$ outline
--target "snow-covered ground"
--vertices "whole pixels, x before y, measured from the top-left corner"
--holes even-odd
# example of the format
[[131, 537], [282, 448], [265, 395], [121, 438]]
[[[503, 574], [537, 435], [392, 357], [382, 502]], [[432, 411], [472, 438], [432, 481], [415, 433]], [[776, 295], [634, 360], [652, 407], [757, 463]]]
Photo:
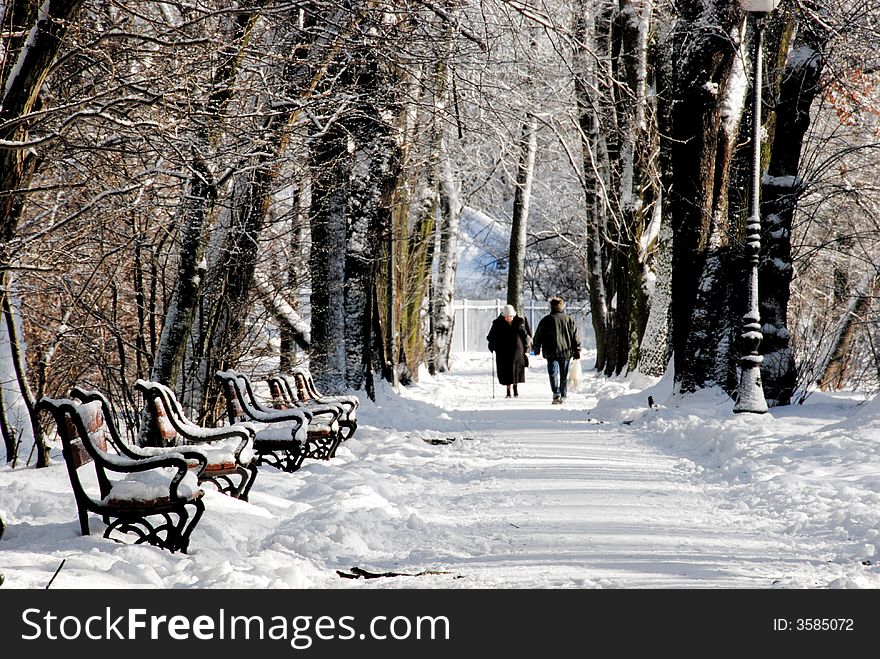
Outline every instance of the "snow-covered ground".
[[[80, 536], [73, 498], [57, 446], [49, 469], [0, 467], [0, 514], [8, 525], [0, 544], [0, 571], [5, 577], [4, 589], [43, 589], [52, 580], [51, 588], [249, 588], [625, 589], [632, 588], [880, 588], [880, 412], [874, 403], [859, 405], [856, 396], [811, 395], [803, 406], [773, 409], [768, 415], [734, 415], [730, 399], [711, 390], [682, 401], [671, 397], [668, 380], [606, 379], [590, 373], [564, 406], [551, 406], [543, 359], [534, 358], [519, 398], [504, 399], [502, 386], [493, 384], [489, 352], [457, 355], [452, 373], [433, 378], [423, 373], [419, 385], [399, 390], [382, 389], [375, 403], [362, 398], [359, 429], [330, 462], [307, 461], [294, 475], [262, 467], [247, 504], [209, 491], [204, 516], [192, 535], [189, 554], [175, 554], [149, 546], [120, 544], [101, 538], [101, 520], [91, 517], [93, 536]], [[343, 578], [353, 567], [401, 576], [367, 579]], [[647, 395], [653, 396], [659, 408], [648, 409]]]

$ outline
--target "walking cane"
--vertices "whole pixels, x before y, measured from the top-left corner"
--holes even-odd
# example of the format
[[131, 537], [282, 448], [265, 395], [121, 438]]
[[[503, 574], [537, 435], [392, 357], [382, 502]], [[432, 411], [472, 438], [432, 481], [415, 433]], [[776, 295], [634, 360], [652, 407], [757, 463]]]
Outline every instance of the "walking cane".
[[495, 370], [495, 364], [494, 353], [490, 352], [490, 356], [492, 365], [492, 397], [494, 400], [495, 396], [494, 390]]

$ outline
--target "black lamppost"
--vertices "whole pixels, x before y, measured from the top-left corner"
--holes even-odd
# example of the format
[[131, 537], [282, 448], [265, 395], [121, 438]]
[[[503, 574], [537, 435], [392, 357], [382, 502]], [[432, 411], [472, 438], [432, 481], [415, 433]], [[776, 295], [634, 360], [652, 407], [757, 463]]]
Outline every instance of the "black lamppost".
[[743, 317], [742, 348], [743, 352], [740, 362], [740, 376], [737, 401], [733, 412], [766, 413], [768, 409], [762, 386], [760, 369], [763, 358], [758, 350], [762, 338], [759, 308], [758, 285], [758, 270], [760, 251], [761, 216], [760, 211], [761, 138], [762, 54], [763, 28], [766, 16], [776, 8], [779, 0], [739, 0], [740, 6], [755, 17], [755, 45], [753, 83], [753, 137], [752, 141], [753, 157], [751, 202], [750, 213], [746, 228], [746, 252], [749, 264], [747, 291], [747, 309]]

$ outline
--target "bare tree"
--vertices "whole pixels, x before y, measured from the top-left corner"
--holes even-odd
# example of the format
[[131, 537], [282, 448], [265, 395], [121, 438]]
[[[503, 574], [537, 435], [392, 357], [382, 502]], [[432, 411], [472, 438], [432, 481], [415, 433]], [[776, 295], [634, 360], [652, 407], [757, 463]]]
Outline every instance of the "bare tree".
[[175, 387], [184, 357], [186, 345], [201, 297], [201, 292], [206, 270], [205, 249], [208, 232], [211, 227], [218, 184], [216, 173], [221, 168], [217, 162], [216, 150], [226, 119], [225, 113], [232, 96], [242, 56], [258, 14], [252, 11], [234, 14], [221, 22], [219, 64], [214, 71], [203, 107], [198, 110], [199, 120], [193, 128], [189, 148], [191, 159], [189, 165], [190, 174], [174, 220], [180, 234], [178, 263], [175, 285], [162, 325], [162, 331], [152, 366], [151, 375], [152, 379]]
[[[790, 403], [798, 380], [797, 370], [788, 325], [788, 307], [791, 283], [794, 275], [791, 237], [797, 202], [803, 190], [801, 159], [804, 139], [808, 131], [814, 99], [821, 91], [820, 80], [824, 71], [824, 51], [828, 38], [827, 27], [819, 21], [803, 21], [784, 66], [779, 75], [778, 96], [775, 106], [776, 121], [767, 172], [762, 181], [762, 242], [764, 246], [759, 272], [761, 289], [760, 312], [763, 334], [760, 350], [764, 359], [760, 370], [764, 393], [769, 405], [786, 405]], [[791, 29], [793, 17], [784, 24], [783, 34]]]
[[601, 3], [594, 23], [589, 22], [591, 3], [581, 2], [576, 17], [575, 83], [581, 132], [589, 231], [586, 238], [587, 272], [597, 345], [597, 368], [610, 375], [637, 368], [639, 347], [648, 318], [648, 280], [651, 274], [649, 265], [662, 216], [652, 211], [659, 198], [659, 173], [656, 169], [656, 110], [648, 94], [654, 64], [649, 61], [649, 39], [653, 18], [653, 3], [645, 2]]
[[[32, 139], [30, 132], [35, 117], [41, 112], [40, 101], [45, 79], [59, 52], [69, 23], [75, 19], [83, 3], [79, 1], [48, 1], [37, 7], [34, 3], [24, 2], [4, 3], [0, 8], [1, 44], [4, 66], [0, 67], [0, 81], [3, 91], [0, 97], [0, 292], [4, 317], [16, 375], [17, 390], [27, 409], [35, 441], [39, 446], [37, 466], [47, 466], [48, 454], [25, 370], [26, 358], [13, 314], [11, 298], [13, 285], [11, 270], [17, 258], [14, 244], [25, 199], [22, 191], [28, 188], [38, 162], [32, 147], [48, 138], [41, 136]], [[4, 437], [9, 436], [5, 405], [3, 415]], [[15, 454], [7, 449], [7, 457]], [[0, 398], [6, 394], [0, 390]]]
[[433, 183], [436, 187], [436, 250], [435, 254], [436, 272], [430, 292], [429, 327], [427, 353], [427, 366], [430, 373], [448, 372], [454, 322], [452, 304], [455, 293], [455, 278], [457, 265], [461, 206], [460, 195], [460, 183], [456, 180], [450, 155], [449, 136], [451, 123], [450, 102], [455, 102], [452, 93], [451, 58], [454, 45], [452, 27], [445, 24], [441, 29], [437, 60], [434, 71], [432, 128], [435, 156], [431, 163], [433, 171]]

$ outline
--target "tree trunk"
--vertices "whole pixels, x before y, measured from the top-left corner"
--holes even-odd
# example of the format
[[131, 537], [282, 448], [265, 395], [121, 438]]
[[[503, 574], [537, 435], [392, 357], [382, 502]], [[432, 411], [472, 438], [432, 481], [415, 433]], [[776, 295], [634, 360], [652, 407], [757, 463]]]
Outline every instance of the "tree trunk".
[[661, 376], [665, 373], [671, 354], [671, 307], [672, 293], [671, 289], [672, 271], [672, 231], [668, 222], [663, 222], [660, 230], [654, 265], [655, 279], [649, 297], [649, 311], [648, 318], [639, 348], [638, 372], [655, 377]]
[[[815, 98], [820, 92], [820, 79], [824, 66], [824, 47], [828, 37], [826, 30], [817, 22], [801, 26], [782, 73], [777, 102], [775, 106], [776, 121], [768, 170], [762, 182], [762, 255], [759, 270], [762, 335], [760, 350], [764, 358], [761, 369], [763, 388], [769, 405], [786, 405], [790, 403], [798, 378], [788, 327], [788, 307], [793, 271], [791, 240], [792, 221], [802, 186], [800, 176], [800, 160], [804, 139], [810, 123], [810, 109]], [[788, 39], [783, 39], [779, 51], [789, 53]], [[787, 35], [791, 32], [790, 28], [782, 32]]]
[[180, 243], [175, 287], [165, 314], [162, 331], [152, 367], [151, 379], [175, 388], [201, 295], [206, 266], [204, 257], [207, 234], [210, 227], [217, 191], [213, 173], [216, 168], [215, 153], [225, 119], [224, 113], [232, 96], [243, 49], [249, 40], [250, 32], [256, 21], [256, 13], [251, 12], [234, 16], [230, 33], [222, 38], [230, 43], [220, 51], [220, 63], [215, 72], [212, 91], [201, 110], [206, 119], [192, 137], [190, 169], [191, 173], [185, 192], [180, 201], [175, 225], [180, 227]]
[[449, 59], [450, 51], [454, 44], [452, 29], [446, 24], [440, 46], [441, 51], [435, 64], [433, 118], [433, 139], [435, 155], [432, 161], [433, 182], [436, 187], [436, 247], [432, 260], [436, 265], [436, 272], [429, 294], [429, 325], [427, 367], [431, 375], [448, 371], [455, 316], [452, 304], [454, 298], [461, 205], [458, 184], [455, 180], [448, 144], [449, 116], [448, 107], [453, 89], [450, 80]]
[[583, 157], [583, 182], [586, 201], [586, 215], [587, 237], [586, 243], [587, 279], [591, 309], [591, 320], [596, 340], [596, 360], [594, 367], [598, 370], [604, 370], [606, 359], [605, 346], [609, 323], [608, 297], [603, 276], [603, 243], [606, 209], [606, 202], [603, 192], [606, 188], [601, 180], [600, 171], [608, 171], [601, 159], [601, 141], [599, 133], [599, 121], [598, 106], [594, 99], [597, 93], [598, 75], [594, 56], [589, 47], [594, 42], [593, 31], [589, 19], [593, 6], [585, 0], [581, 0], [575, 13], [574, 30], [579, 46], [575, 53], [575, 90], [579, 131]]
[[346, 369], [345, 346], [345, 300], [342, 284], [345, 280], [345, 263], [349, 190], [349, 178], [351, 170], [350, 156], [346, 147], [347, 137], [342, 131], [332, 131], [313, 144], [312, 160], [313, 165], [312, 182], [311, 235], [310, 269], [317, 275], [312, 277], [311, 304], [311, 329], [313, 342], [310, 354], [310, 367], [319, 387], [337, 390], [344, 387]]
[[[392, 385], [408, 384], [418, 380], [419, 367], [424, 361], [425, 341], [422, 324], [422, 311], [429, 288], [431, 247], [434, 240], [434, 192], [425, 181], [425, 172], [414, 161], [413, 151], [420, 126], [418, 114], [418, 100], [421, 92], [419, 75], [407, 74], [401, 71], [393, 84], [395, 89], [404, 89], [405, 93], [395, 91], [395, 98], [401, 99], [396, 108], [399, 126], [397, 130], [399, 143], [397, 159], [399, 178], [392, 187], [389, 209], [390, 225], [387, 236], [381, 250], [386, 263], [381, 274], [381, 294], [379, 299], [386, 364], [385, 371], [390, 374]], [[414, 199], [414, 190], [420, 191], [419, 197]]]
[[521, 135], [519, 145], [519, 156], [515, 189], [509, 249], [507, 303], [513, 305], [519, 315], [523, 313], [523, 296], [525, 273], [525, 257], [527, 242], [528, 219], [537, 147], [537, 117], [530, 114], [521, 126]]
[[817, 371], [819, 374], [815, 382], [822, 390], [839, 389], [844, 385], [846, 374], [850, 365], [851, 347], [858, 324], [862, 322], [875, 297], [880, 289], [880, 275], [872, 273], [867, 276], [851, 299], [844, 313], [839, 320], [834, 333], [830, 338], [829, 345]]
[[401, 357], [398, 364], [401, 384], [407, 385], [419, 381], [419, 367], [425, 362], [425, 340], [422, 319], [422, 313], [428, 293], [431, 276], [431, 250], [435, 236], [435, 216], [431, 211], [433, 204], [423, 206], [416, 211], [416, 220], [406, 239], [406, 264], [402, 279], [404, 297], [400, 322], [401, 346]]
[[[303, 248], [306, 244], [306, 231], [308, 219], [307, 189], [302, 185], [295, 190], [293, 200], [293, 225], [289, 242], [290, 260], [287, 267], [286, 289], [291, 291], [290, 296], [298, 296], [307, 272], [306, 264], [308, 257], [308, 250]], [[282, 373], [289, 373], [297, 364], [297, 346], [305, 348], [296, 338], [297, 330], [284, 323], [280, 331], [280, 351], [279, 368]], [[296, 310], [297, 304], [292, 301], [291, 306]], [[309, 335], [308, 345], [311, 341]], [[308, 179], [304, 174], [303, 178]]]
[[713, 5], [719, 24], [712, 30], [699, 29], [705, 10], [704, 2], [688, 0], [680, 5], [682, 16], [671, 35], [673, 46], [673, 66], [671, 127], [661, 127], [661, 134], [669, 135], [670, 177], [665, 186], [669, 193], [668, 208], [673, 231], [672, 320], [675, 379], [678, 390], [684, 394], [715, 384], [728, 384], [718, 371], [719, 355], [727, 354], [732, 328], [726, 287], [721, 279], [741, 281], [741, 276], [731, 276], [729, 236], [727, 228], [727, 181], [732, 152], [730, 135], [736, 132], [722, 127], [722, 112], [729, 93], [736, 52], [731, 45], [734, 41], [730, 36], [742, 22], [734, 5]]
[[[271, 99], [265, 99], [267, 112], [262, 131], [265, 143], [257, 146], [244, 175], [234, 182], [231, 205], [221, 221], [222, 227], [212, 238], [212, 254], [217, 255], [213, 264], [209, 264], [207, 276], [213, 284], [204, 297], [200, 324], [193, 338], [193, 363], [190, 370], [195, 381], [190, 388], [193, 406], [201, 418], [213, 411], [220, 394], [212, 375], [217, 370], [237, 367], [252, 295], [261, 235], [268, 219], [273, 184], [281, 172], [280, 160], [286, 151], [290, 137], [290, 127], [296, 124], [303, 114], [299, 104], [289, 104], [287, 113], [273, 110]], [[320, 33], [309, 50], [309, 58], [283, 72], [291, 97], [305, 101], [311, 98], [334, 62], [345, 33], [358, 18], [340, 10], [326, 21], [327, 30]], [[321, 334], [313, 326], [311, 334], [313, 349]], [[336, 309], [341, 316], [341, 302]]]
[[[575, 27], [582, 45], [578, 54], [575, 83], [584, 157], [584, 174], [588, 219], [587, 260], [592, 314], [597, 346], [597, 368], [608, 376], [637, 368], [639, 348], [648, 318], [648, 281], [651, 256], [656, 247], [655, 238], [646, 233], [655, 203], [659, 203], [659, 177], [652, 163], [656, 160], [657, 140], [652, 122], [655, 111], [647, 93], [650, 82], [648, 67], [648, 37], [652, 20], [652, 2], [603, 3], [591, 32], [586, 21], [589, 9], [586, 3], [580, 5]], [[596, 64], [590, 60], [594, 56], [585, 46], [591, 42], [599, 56]]]
[[[657, 246], [653, 256], [654, 282], [649, 294], [650, 304], [648, 318], [639, 351], [639, 372], [657, 377], [665, 373], [672, 354], [672, 268], [674, 236], [671, 225], [669, 207], [669, 195], [662, 193], [662, 185], [654, 212], [660, 214], [660, 225], [657, 231]], [[673, 82], [672, 41], [669, 37], [671, 25], [664, 20], [663, 28], [654, 39], [651, 58], [655, 64], [655, 79], [657, 102], [656, 115], [654, 119], [655, 127], [670, 126], [672, 105], [669, 92]], [[658, 135], [657, 163], [660, 180], [669, 180], [672, 169], [669, 140], [661, 140]]]
[[37, 467], [45, 467], [49, 465], [49, 451], [39, 418], [39, 414], [36, 408], [36, 400], [30, 387], [27, 377], [24, 350], [14, 313], [11, 296], [12, 279], [8, 271], [2, 273], [2, 289], [0, 293], [2, 297], [2, 311], [6, 327], [6, 333], [9, 340], [10, 352], [15, 373], [16, 386], [26, 409], [34, 444], [37, 450]]
[[5, 34], [2, 41], [4, 66], [0, 67], [0, 139], [8, 144], [23, 143], [21, 148], [6, 146], [0, 150], [0, 277], [2, 281], [2, 303], [19, 390], [25, 402], [38, 449], [37, 467], [48, 466], [48, 452], [34, 404], [34, 400], [24, 370], [26, 347], [20, 343], [12, 312], [9, 286], [11, 282], [9, 267], [15, 258], [9, 247], [18, 230], [18, 223], [24, 203], [24, 191], [28, 189], [37, 161], [24, 144], [29, 136], [29, 122], [26, 117], [37, 108], [44, 81], [59, 51], [68, 27], [84, 4], [81, 0], [49, 0], [38, 6], [32, 2], [11, 2], [0, 5], [0, 23]]
[[[374, 336], [377, 327], [376, 284], [385, 280], [387, 286], [400, 286], [399, 264], [405, 264], [404, 241], [393, 242], [383, 250], [381, 244], [405, 208], [409, 196], [395, 197], [402, 159], [398, 138], [406, 143], [408, 132], [399, 137], [385, 117], [397, 113], [398, 94], [395, 89], [397, 71], [368, 52], [357, 58], [357, 64], [347, 67], [344, 76], [345, 92], [359, 100], [320, 137], [320, 144], [312, 144], [312, 237], [310, 261], [312, 272], [312, 372], [320, 388], [330, 391], [367, 387], [372, 392], [375, 370], [395, 378], [397, 368], [388, 368], [376, 354]], [[394, 315], [393, 324], [385, 323], [386, 337], [400, 347], [397, 323], [404, 320], [406, 294], [394, 294], [384, 300], [385, 312]], [[391, 256], [385, 273], [379, 268], [380, 254]], [[400, 353], [386, 349], [380, 352], [386, 359], [397, 360]], [[406, 217], [395, 229], [402, 236], [406, 235]]]
[[7, 408], [4, 389], [6, 387], [0, 387], [0, 433], [3, 437], [6, 457], [6, 462], [13, 465], [17, 459], [17, 439], [15, 429], [10, 422], [7, 412]]
[[266, 276], [258, 272], [255, 276], [255, 289], [265, 308], [275, 319], [280, 331], [284, 332], [289, 336], [289, 340], [304, 350], [308, 350], [311, 343], [309, 327], [303, 318], [299, 315], [285, 295], [274, 289]]
[[648, 123], [648, 119], [657, 113], [648, 99], [648, 87], [651, 82], [648, 69], [648, 37], [653, 19], [653, 0], [642, 0], [623, 3], [616, 22], [620, 45], [616, 75], [620, 88], [615, 110], [620, 133], [621, 152], [618, 194], [624, 241], [620, 241], [626, 248], [622, 258], [625, 263], [624, 285], [617, 296], [626, 298], [626, 311], [618, 314], [619, 349], [615, 372], [635, 370], [638, 364], [638, 352], [649, 316], [648, 295], [648, 273], [651, 256], [657, 245], [647, 230], [653, 215], [654, 206], [659, 204], [659, 182], [652, 164], [656, 157], [656, 132]]
[[[0, 80], [3, 91], [0, 101], [0, 140], [11, 142], [23, 142], [27, 140], [29, 123], [26, 118], [37, 106], [43, 83], [58, 52], [70, 22], [74, 20], [83, 5], [82, 0], [49, 0], [41, 5], [38, 13], [36, 2], [14, 2], [0, 8], [0, 16], [3, 20], [4, 31], [28, 33], [24, 39], [13, 36], [4, 42], [4, 60], [7, 65], [0, 68]], [[26, 148], [0, 148], [0, 267], [5, 267], [13, 257], [7, 253], [9, 242], [15, 235], [23, 201], [21, 191], [26, 189], [34, 159], [29, 154]]]
[[377, 123], [369, 135], [364, 135], [365, 142], [358, 154], [366, 163], [366, 175], [355, 177], [352, 183], [352, 201], [349, 205], [350, 213], [345, 264], [345, 303], [346, 385], [351, 388], [373, 390], [375, 373], [382, 374], [382, 352], [376, 353], [374, 332], [376, 283], [379, 279], [381, 267], [379, 255], [383, 238], [387, 238], [393, 193], [400, 174], [399, 154], [391, 126]]
[[455, 317], [453, 306], [454, 299], [461, 206], [457, 182], [455, 180], [445, 139], [441, 146], [440, 157], [439, 202], [439, 243], [437, 257], [437, 283], [432, 300], [432, 326], [433, 362], [435, 370], [442, 373], [448, 371]]

